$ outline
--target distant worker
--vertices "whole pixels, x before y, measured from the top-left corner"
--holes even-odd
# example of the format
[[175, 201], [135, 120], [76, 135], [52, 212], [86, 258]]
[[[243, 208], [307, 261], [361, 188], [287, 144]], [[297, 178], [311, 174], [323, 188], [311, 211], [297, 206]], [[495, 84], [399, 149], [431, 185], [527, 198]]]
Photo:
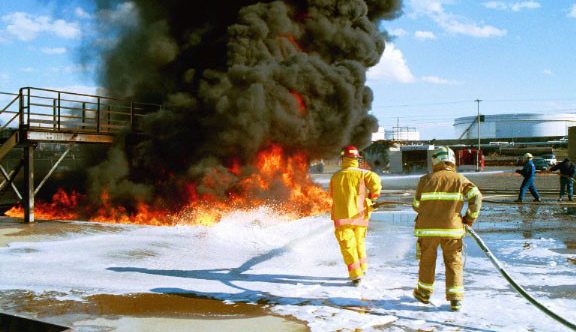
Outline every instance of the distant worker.
[[375, 172], [359, 168], [359, 161], [360, 157], [359, 150], [353, 146], [346, 146], [341, 153], [342, 162], [341, 169], [332, 176], [329, 188], [333, 201], [331, 215], [335, 228], [335, 236], [338, 241], [344, 261], [347, 266], [349, 277], [353, 285], [358, 286], [367, 269], [367, 260], [365, 240], [372, 202], [378, 198], [382, 187], [380, 178]]
[[574, 164], [570, 160], [566, 158], [560, 163], [550, 168], [550, 171], [554, 171], [559, 170], [560, 174], [560, 186], [559, 201], [562, 201], [565, 193], [567, 192], [569, 201], [573, 201], [573, 183], [574, 179], [573, 178], [576, 174], [576, 168]]
[[[462, 254], [463, 248], [463, 238], [466, 233], [464, 224], [471, 226], [478, 216], [481, 206], [482, 196], [478, 188], [464, 176], [455, 172], [456, 165], [454, 152], [450, 148], [444, 147], [438, 147], [434, 152], [432, 158], [433, 172], [421, 177], [418, 184], [412, 206], [417, 213], [415, 224], [415, 236], [418, 237], [417, 246], [420, 261], [417, 286], [414, 290], [413, 294], [416, 299], [425, 304], [429, 303], [434, 289], [435, 271], [438, 245], [442, 248], [445, 269], [446, 287], [446, 298], [450, 303], [451, 311], [460, 311], [464, 295]], [[460, 215], [465, 201], [469, 202], [468, 207], [464, 216]]]
[[540, 202], [541, 200], [540, 196], [536, 188], [534, 183], [536, 171], [533, 161], [533, 155], [529, 153], [524, 154], [525, 163], [523, 169], [519, 170], [516, 170], [516, 172], [522, 175], [524, 179], [520, 188], [520, 192], [518, 198], [515, 202], [523, 202], [524, 196], [528, 189], [536, 202]]

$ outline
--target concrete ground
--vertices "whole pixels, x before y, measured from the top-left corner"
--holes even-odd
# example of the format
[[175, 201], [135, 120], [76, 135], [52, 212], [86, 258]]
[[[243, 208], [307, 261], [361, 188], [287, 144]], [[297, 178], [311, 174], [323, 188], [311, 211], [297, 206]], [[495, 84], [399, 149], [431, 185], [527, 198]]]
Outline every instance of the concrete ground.
[[[43, 291], [43, 287], [51, 289], [50, 282], [47, 278], [46, 285], [38, 284], [0, 291], [0, 311], [72, 327], [79, 331], [179, 331], [202, 330], [235, 331], [255, 330], [262, 331], [306, 331], [314, 324], [299, 320], [287, 315], [279, 316], [268, 304], [238, 301], [230, 302], [219, 299], [219, 295], [204, 296], [190, 293], [183, 294], [134, 292], [130, 294], [98, 291], [98, 287], [106, 288], [106, 281], [101, 279], [99, 285], [85, 294], [79, 291]], [[576, 249], [573, 226], [569, 227], [570, 232], [562, 232], [558, 227], [574, 223], [574, 214], [567, 209], [559, 208], [518, 207], [502, 208], [486, 205], [485, 209], [490, 212], [478, 228], [489, 233], [494, 231], [519, 232], [527, 239], [537, 238], [541, 236], [556, 237], [566, 244], [564, 248], [556, 249], [573, 256]], [[123, 226], [97, 223], [41, 222], [28, 225], [8, 218], [0, 218], [0, 249], [7, 248], [7, 256], [16, 255], [25, 259], [27, 254], [35, 255], [34, 243], [45, 243], [74, 240], [83, 241], [95, 235], [102, 237], [119, 235], [126, 230]], [[493, 195], [510, 194], [497, 199], [512, 200], [523, 179], [512, 171], [516, 168], [499, 168], [466, 175], [484, 191]], [[414, 188], [420, 175], [399, 176], [385, 175], [382, 179], [385, 192], [383, 199], [411, 203]], [[536, 179], [536, 185], [543, 193], [546, 200], [555, 201], [559, 180], [556, 174], [539, 174]], [[109, 253], [114, 259], [152, 260], [155, 254], [144, 245], [125, 252]], [[43, 268], [53, 274], [60, 274], [63, 281], [80, 272], [67, 269], [59, 270], [59, 263], [47, 262]], [[93, 256], [93, 251], [65, 253], [89, 261], [103, 258]], [[574, 299], [576, 295], [559, 288], [548, 292], [556, 296]], [[331, 175], [326, 173], [313, 176], [320, 183], [325, 186]], [[382, 330], [404, 330], [406, 325], [385, 325]], [[174, 260], [184, 250], [178, 247], [178, 241], [174, 241]], [[546, 215], [554, 215], [556, 225], [546, 223]], [[399, 207], [389, 206], [385, 210], [396, 211]], [[150, 242], [161, 249], [166, 244]], [[405, 218], [400, 210], [403, 228]], [[166, 282], [175, 276], [167, 275]], [[444, 326], [450, 331], [450, 322]], [[81, 285], [83, 280], [73, 280]], [[533, 242], [527, 241], [528, 245], [533, 246]], [[158, 266], [164, 270], [169, 267]]]

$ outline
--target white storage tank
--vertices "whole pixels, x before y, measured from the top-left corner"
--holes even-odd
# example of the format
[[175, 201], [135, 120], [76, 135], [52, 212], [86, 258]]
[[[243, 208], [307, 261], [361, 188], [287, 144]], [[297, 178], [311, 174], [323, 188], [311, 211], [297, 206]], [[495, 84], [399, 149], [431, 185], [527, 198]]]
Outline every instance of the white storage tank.
[[[483, 115], [483, 121], [480, 122], [480, 138], [504, 138], [566, 136], [568, 133], [568, 127], [576, 126], [576, 114], [547, 114], [525, 113], [517, 113], [513, 114]], [[469, 116], [455, 119], [454, 126], [457, 138], [468, 139], [478, 139], [477, 116]]]

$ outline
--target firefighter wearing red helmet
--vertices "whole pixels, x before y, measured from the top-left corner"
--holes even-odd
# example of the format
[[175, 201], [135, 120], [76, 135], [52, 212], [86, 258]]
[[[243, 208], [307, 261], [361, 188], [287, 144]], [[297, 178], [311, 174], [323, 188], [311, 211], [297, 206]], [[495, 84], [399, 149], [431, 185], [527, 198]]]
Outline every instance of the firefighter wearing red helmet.
[[332, 176], [329, 187], [331, 196], [333, 200], [331, 215], [335, 228], [335, 236], [338, 241], [344, 261], [347, 267], [349, 276], [353, 285], [359, 285], [361, 279], [367, 269], [367, 261], [365, 240], [372, 202], [378, 198], [382, 189], [380, 177], [375, 173], [359, 167], [360, 152], [355, 146], [346, 146], [341, 151], [342, 162], [341, 169]]

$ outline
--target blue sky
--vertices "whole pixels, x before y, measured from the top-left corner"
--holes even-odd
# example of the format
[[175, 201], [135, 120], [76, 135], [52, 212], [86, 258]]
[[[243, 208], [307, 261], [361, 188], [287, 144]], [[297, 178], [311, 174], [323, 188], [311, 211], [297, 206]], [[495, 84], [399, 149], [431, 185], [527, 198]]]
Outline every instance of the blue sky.
[[[480, 110], [482, 114], [493, 114], [519, 112], [556, 114], [576, 111], [576, 0], [519, 1], [411, 0], [404, 0], [404, 16], [396, 20], [383, 23], [381, 27], [393, 35], [379, 64], [370, 70], [368, 84], [373, 88], [375, 97], [372, 110], [384, 128], [389, 129], [398, 122], [403, 126], [417, 127], [423, 138], [454, 138], [453, 119], [462, 116], [475, 115], [477, 110], [476, 98], [481, 99]], [[33, 0], [0, 0], [0, 91], [15, 92], [22, 86], [46, 87], [92, 93], [97, 90], [96, 69], [79, 65], [79, 47], [90, 38], [95, 14], [89, 3], [85, 0], [57, 1]]]
[[407, 0], [404, 4], [404, 15], [397, 20], [383, 23], [382, 27], [394, 35], [380, 63], [370, 71], [369, 85], [373, 88], [375, 96], [372, 112], [380, 119], [380, 125], [389, 129], [399, 121], [400, 126], [416, 127], [424, 138], [454, 138], [453, 119], [462, 116], [476, 115], [478, 105], [473, 101], [480, 98], [480, 113], [485, 114], [515, 113], [519, 112], [554, 114], [576, 112], [576, 11], [576, 0], [517, 1]]
[[79, 64], [79, 47], [84, 39], [89, 34], [91, 17], [86, 10], [88, 10], [86, 3], [79, 1], [67, 1], [66, 4], [39, 0], [0, 0], [0, 91], [7, 92], [17, 92], [19, 87], [26, 86], [58, 88], [87, 92], [95, 92], [94, 68], [85, 68]]

